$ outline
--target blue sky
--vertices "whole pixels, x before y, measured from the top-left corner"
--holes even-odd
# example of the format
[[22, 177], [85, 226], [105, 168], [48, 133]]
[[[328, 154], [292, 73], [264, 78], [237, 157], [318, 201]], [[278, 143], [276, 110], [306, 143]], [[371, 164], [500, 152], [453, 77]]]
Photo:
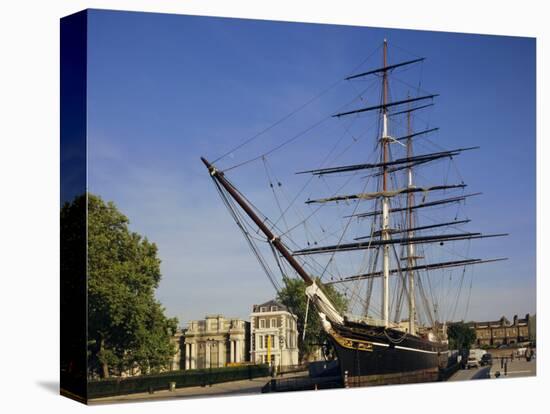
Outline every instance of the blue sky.
[[[467, 319], [484, 319], [535, 313], [535, 39], [322, 25], [93, 10], [89, 15], [88, 84], [89, 190], [113, 202], [130, 218], [131, 228], [158, 244], [163, 278], [156, 295], [171, 316], [177, 316], [182, 324], [211, 312], [247, 318], [253, 304], [271, 299], [275, 293], [223, 206], [198, 157], [203, 156], [213, 159], [265, 128], [351, 72], [387, 38], [390, 45], [390, 63], [425, 55], [426, 61], [401, 75], [421, 79], [422, 90], [441, 94], [434, 107], [414, 121], [418, 128], [438, 126], [442, 129], [430, 139], [439, 147], [447, 149], [480, 145], [481, 149], [458, 157], [459, 177], [469, 184], [468, 192], [483, 191], [483, 196], [467, 201], [467, 216], [473, 220], [468, 230], [492, 233], [510, 232], [508, 238], [471, 242], [477, 257], [510, 257], [509, 261], [479, 267], [470, 277], [472, 288]], [[220, 161], [221, 169], [239, 163], [270, 148], [336, 110], [367, 83], [340, 83], [318, 100], [254, 142]], [[340, 120], [328, 120], [310, 134], [270, 156], [268, 162], [291, 194], [303, 183], [293, 172], [318, 166], [342, 129]], [[270, 208], [269, 191], [261, 162], [232, 171], [231, 177], [254, 200]], [[355, 162], [363, 160], [371, 146], [365, 142], [365, 149], [346, 154], [340, 161]], [[381, 55], [377, 52], [358, 69], [378, 68]], [[391, 92], [396, 98], [416, 86], [396, 83]]]

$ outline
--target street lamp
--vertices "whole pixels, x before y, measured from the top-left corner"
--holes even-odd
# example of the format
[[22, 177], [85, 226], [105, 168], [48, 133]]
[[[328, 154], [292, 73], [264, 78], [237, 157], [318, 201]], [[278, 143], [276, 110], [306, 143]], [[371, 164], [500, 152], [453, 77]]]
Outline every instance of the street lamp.
[[279, 336], [279, 348], [280, 352], [279, 365], [280, 363], [279, 371], [282, 377], [283, 361], [284, 352], [285, 338], [284, 336], [280, 331]]

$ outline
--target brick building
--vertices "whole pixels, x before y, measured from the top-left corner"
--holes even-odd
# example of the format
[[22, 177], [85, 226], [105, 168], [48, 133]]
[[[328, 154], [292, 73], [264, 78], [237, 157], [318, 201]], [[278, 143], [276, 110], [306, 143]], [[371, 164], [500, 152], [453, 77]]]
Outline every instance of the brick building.
[[511, 344], [530, 341], [534, 341], [535, 337], [535, 324], [533, 323], [534, 317], [527, 314], [522, 320], [515, 315], [511, 323], [504, 315], [498, 320], [494, 321], [474, 322], [468, 322], [467, 325], [474, 329], [476, 333], [476, 344], [479, 346], [498, 346], [504, 344]]

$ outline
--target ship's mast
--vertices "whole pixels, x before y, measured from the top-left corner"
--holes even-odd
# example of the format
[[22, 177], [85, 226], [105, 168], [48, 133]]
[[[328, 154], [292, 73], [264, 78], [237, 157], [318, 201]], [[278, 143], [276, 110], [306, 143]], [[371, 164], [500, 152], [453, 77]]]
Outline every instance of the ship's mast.
[[[382, 206], [380, 210], [357, 213], [345, 217], [382, 217], [377, 230], [369, 236], [355, 238], [356, 242], [303, 249], [290, 251], [276, 234], [272, 232], [256, 212], [256, 208], [226, 179], [224, 173], [202, 158], [228, 207], [232, 212], [238, 225], [242, 228], [242, 223], [235, 213], [232, 199], [255, 224], [271, 245], [273, 252], [277, 252], [306, 283], [306, 294], [317, 310], [323, 322], [339, 324], [345, 323], [345, 318], [323, 291], [322, 285], [348, 282], [358, 280], [382, 277], [382, 326], [390, 327], [389, 312], [389, 274], [406, 274], [403, 289], [408, 288], [409, 310], [409, 334], [416, 335], [415, 271], [440, 269], [506, 260], [506, 258], [488, 259], [470, 259], [426, 264], [418, 267], [415, 244], [442, 243], [446, 241], [469, 240], [503, 236], [507, 234], [456, 233], [415, 236], [418, 231], [466, 223], [470, 220], [462, 220], [415, 227], [413, 210], [462, 201], [479, 193], [469, 194], [415, 204], [414, 192], [427, 192], [466, 187], [464, 183], [452, 185], [434, 185], [427, 187], [416, 187], [413, 182], [413, 166], [453, 156], [478, 147], [462, 148], [413, 156], [412, 138], [438, 130], [434, 128], [412, 133], [411, 117], [410, 113], [433, 105], [433, 104], [409, 106], [407, 110], [388, 111], [391, 108], [435, 98], [438, 94], [432, 94], [388, 102], [388, 72], [396, 68], [423, 61], [424, 57], [388, 65], [387, 39], [383, 41], [383, 67], [346, 77], [347, 80], [373, 75], [382, 74], [382, 101], [380, 105], [373, 105], [334, 114], [335, 118], [373, 111], [381, 111], [382, 125], [379, 162], [373, 163], [348, 165], [310, 170], [299, 172], [321, 175], [378, 168], [377, 175], [382, 176], [382, 188], [378, 187], [376, 192], [334, 196], [327, 198], [306, 201], [306, 203], [322, 203], [343, 200], [366, 200], [381, 197]], [[367, 249], [382, 249], [383, 259], [382, 269], [368, 273], [349, 276], [336, 281], [322, 283], [307, 272], [295, 256]], [[391, 137], [388, 124], [389, 117], [407, 113], [407, 135], [400, 137]], [[390, 269], [390, 248], [397, 244], [405, 245], [407, 250], [407, 267]], [[406, 169], [409, 181], [405, 188], [390, 189], [388, 185], [389, 174]], [[400, 143], [406, 139], [407, 157], [390, 160], [389, 147], [390, 143]], [[390, 213], [406, 211], [406, 226], [402, 229], [390, 229]], [[390, 207], [390, 197], [407, 194], [406, 207]], [[390, 235], [399, 233], [407, 234], [392, 239]], [[434, 312], [437, 316], [437, 309], [434, 305]], [[322, 326], [327, 329], [327, 323]]]
[[[388, 173], [387, 170], [389, 137], [388, 136], [388, 126], [387, 101], [388, 89], [387, 70], [385, 70], [383, 72], [383, 101], [382, 106], [383, 126], [381, 142], [382, 143], [383, 161], [384, 165], [383, 170], [383, 192], [386, 193], [388, 189], [387, 184]], [[383, 267], [382, 306], [382, 316], [385, 328], [389, 326], [389, 276], [390, 266], [389, 262], [390, 246], [388, 243], [383, 246]], [[381, 236], [382, 240], [389, 240], [389, 197], [385, 196], [382, 199], [382, 221]], [[383, 67], [386, 69], [387, 65], [387, 40], [384, 38], [383, 51]]]
[[[416, 263], [414, 243], [409, 243], [407, 247], [407, 262], [409, 270], [408, 275], [409, 307], [409, 333], [415, 335], [416, 331], [415, 321], [416, 317], [415, 296], [415, 288], [414, 271], [413, 269]], [[414, 232], [413, 213], [412, 208], [414, 204], [414, 192], [409, 192], [407, 199], [407, 228], [411, 229], [408, 234], [409, 239], [414, 238]], [[407, 157], [413, 157], [412, 140], [411, 114], [410, 110], [407, 114], [407, 133], [409, 137], [407, 140]], [[414, 188], [412, 165], [408, 169], [408, 188]]]

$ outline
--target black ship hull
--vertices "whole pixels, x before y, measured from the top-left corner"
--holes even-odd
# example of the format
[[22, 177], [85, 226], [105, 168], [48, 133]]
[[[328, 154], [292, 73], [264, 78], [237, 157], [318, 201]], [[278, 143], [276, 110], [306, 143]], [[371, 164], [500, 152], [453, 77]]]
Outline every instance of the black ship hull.
[[432, 381], [438, 380], [440, 369], [446, 368], [448, 357], [448, 344], [437, 342], [391, 329], [346, 321], [343, 325], [333, 326], [329, 332], [329, 336], [335, 348], [344, 381], [350, 386]]

